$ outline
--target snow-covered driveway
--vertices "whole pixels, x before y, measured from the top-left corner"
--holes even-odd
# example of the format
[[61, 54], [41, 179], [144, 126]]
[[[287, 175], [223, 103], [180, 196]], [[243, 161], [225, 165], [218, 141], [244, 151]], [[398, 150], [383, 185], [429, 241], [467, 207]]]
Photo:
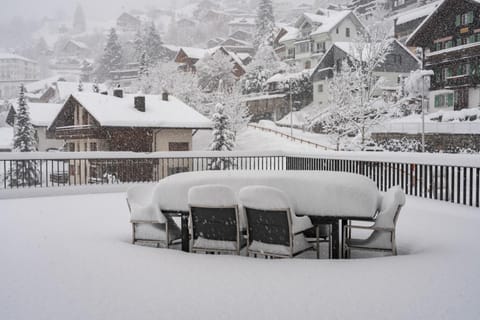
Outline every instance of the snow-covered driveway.
[[0, 319], [220, 319], [475, 319], [480, 319], [480, 251], [479, 246], [480, 210], [451, 204], [409, 197], [399, 219], [398, 230], [399, 256], [336, 261], [303, 259], [285, 260], [267, 260], [230, 256], [194, 255], [178, 251], [135, 246], [129, 244], [131, 232], [128, 210], [122, 193], [46, 198], [32, 198], [0, 201]]

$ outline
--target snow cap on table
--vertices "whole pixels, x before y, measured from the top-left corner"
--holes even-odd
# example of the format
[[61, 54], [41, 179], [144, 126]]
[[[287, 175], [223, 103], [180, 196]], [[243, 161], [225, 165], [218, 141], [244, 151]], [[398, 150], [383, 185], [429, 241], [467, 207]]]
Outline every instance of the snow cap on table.
[[223, 207], [229, 207], [237, 205], [237, 199], [234, 191], [229, 187], [225, 185], [217, 184], [208, 184], [204, 185], [195, 186], [189, 189], [188, 194], [188, 202], [190, 206], [197, 206], [201, 207], [203, 206], [220, 208]]

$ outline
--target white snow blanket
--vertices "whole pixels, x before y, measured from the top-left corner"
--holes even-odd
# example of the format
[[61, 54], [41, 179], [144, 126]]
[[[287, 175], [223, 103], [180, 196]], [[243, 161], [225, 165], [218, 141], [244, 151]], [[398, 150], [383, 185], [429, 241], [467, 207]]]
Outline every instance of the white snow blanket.
[[201, 171], [177, 174], [167, 177], [158, 183], [154, 192], [153, 201], [163, 211], [188, 211], [188, 192], [191, 187], [208, 184], [222, 184], [231, 187], [238, 196], [238, 192], [245, 186], [258, 185], [264, 185], [280, 189], [289, 196], [289, 201], [297, 214], [339, 217], [345, 216], [363, 218], [373, 218], [375, 214], [380, 208], [382, 196], [373, 181], [364, 176], [348, 173], [321, 171], [317, 172], [307, 171]]

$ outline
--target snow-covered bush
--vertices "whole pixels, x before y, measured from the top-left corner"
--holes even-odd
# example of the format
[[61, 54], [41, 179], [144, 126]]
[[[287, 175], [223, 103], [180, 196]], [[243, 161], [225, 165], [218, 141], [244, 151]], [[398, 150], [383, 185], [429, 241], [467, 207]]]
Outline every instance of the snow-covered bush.
[[404, 137], [400, 139], [391, 139], [380, 142], [379, 145], [380, 146], [387, 151], [394, 152], [421, 152], [422, 149], [421, 142], [415, 139], [410, 139], [406, 137]]

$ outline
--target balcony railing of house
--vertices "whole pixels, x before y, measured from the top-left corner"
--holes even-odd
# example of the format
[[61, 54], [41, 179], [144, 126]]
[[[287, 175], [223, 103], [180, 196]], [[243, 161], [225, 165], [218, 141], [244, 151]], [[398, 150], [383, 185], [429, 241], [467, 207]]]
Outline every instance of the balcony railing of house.
[[312, 171], [325, 170], [355, 173], [364, 175], [375, 181], [380, 191], [385, 191], [395, 185], [399, 185], [410, 195], [424, 198], [440, 200], [476, 207], [480, 207], [480, 164], [479, 157], [474, 155], [454, 155], [444, 154], [440, 157], [434, 154], [398, 153], [341, 152], [321, 151], [310, 154], [294, 154], [280, 152], [172, 152], [145, 154], [131, 153], [108, 153], [104, 152], [88, 153], [0, 153], [0, 191], [33, 188], [67, 187], [82, 185], [106, 185], [141, 182], [154, 182], [176, 173], [190, 171], [213, 170], [303, 170]]

